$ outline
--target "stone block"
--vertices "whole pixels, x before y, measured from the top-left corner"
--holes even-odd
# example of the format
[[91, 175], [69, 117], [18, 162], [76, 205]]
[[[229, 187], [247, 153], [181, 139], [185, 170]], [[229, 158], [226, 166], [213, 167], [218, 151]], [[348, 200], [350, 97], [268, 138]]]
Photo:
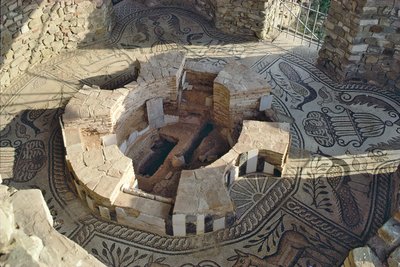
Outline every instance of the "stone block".
[[155, 128], [159, 128], [165, 125], [164, 118], [163, 103], [163, 99], [161, 98], [154, 98], [147, 101], [146, 104], [148, 119], [150, 127]]
[[261, 97], [259, 111], [265, 111], [267, 109], [271, 109], [272, 107], [273, 95], [265, 95]]
[[369, 45], [367, 44], [360, 44], [356, 45], [350, 45], [349, 47], [349, 51], [353, 53], [359, 53], [366, 52], [368, 48]]
[[173, 234], [175, 236], [186, 236], [186, 215], [182, 214], [175, 214], [172, 216]]
[[247, 154], [246, 171], [246, 174], [251, 173], [253, 173], [257, 171], [258, 153], [258, 149], [255, 149], [248, 151]]
[[393, 218], [391, 218], [380, 228], [378, 230], [378, 234], [381, 239], [384, 240], [388, 247], [392, 247], [400, 245], [400, 222], [399, 222]]
[[116, 134], [110, 134], [108, 135], [102, 136], [101, 139], [102, 145], [105, 146], [116, 145], [117, 143], [117, 138]]
[[127, 149], [127, 141], [125, 140], [119, 147], [120, 150], [124, 155]]
[[362, 247], [358, 248], [352, 250], [349, 255], [345, 262], [344, 267], [384, 267], [378, 258], [371, 249], [367, 245], [366, 247]]
[[126, 225], [146, 231], [149, 231], [163, 235], [165, 234], [166, 225], [164, 220], [160, 218], [146, 214], [134, 211], [126, 208], [116, 207], [116, 215], [118, 223]]
[[264, 162], [263, 172], [267, 174], [273, 175], [274, 173], [275, 166], [267, 162]]
[[93, 149], [93, 148], [89, 150], [83, 152], [83, 159], [86, 166], [91, 166], [95, 167], [104, 164], [104, 160], [102, 151], [100, 148], [96, 149]]
[[215, 231], [220, 230], [225, 228], [225, 217], [220, 217], [222, 218], [214, 219], [213, 224], [213, 231]]
[[197, 220], [196, 224], [197, 226], [196, 230], [196, 234], [204, 234], [205, 232], [205, 218], [204, 214], [200, 214], [198, 215], [197, 216]]
[[108, 208], [107, 207], [99, 206], [99, 208], [100, 216], [106, 219], [111, 220], [110, 212]]
[[391, 267], [400, 267], [400, 247], [397, 247], [389, 256], [387, 260], [388, 266]]

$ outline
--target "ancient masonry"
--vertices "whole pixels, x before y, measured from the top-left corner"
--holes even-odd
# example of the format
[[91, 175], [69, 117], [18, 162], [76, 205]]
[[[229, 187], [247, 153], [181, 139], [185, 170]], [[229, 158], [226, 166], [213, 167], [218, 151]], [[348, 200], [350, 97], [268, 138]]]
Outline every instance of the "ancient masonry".
[[398, 92], [400, 92], [400, 1], [386, 0], [373, 1], [371, 0], [365, 1], [359, 0], [355, 1], [337, 0], [332, 0], [328, 16], [325, 25], [327, 33], [322, 49], [320, 51], [319, 64], [330, 72], [339, 80], [358, 80], [368, 82], [374, 82], [385, 86], [394, 88]]
[[[185, 63], [185, 56], [180, 52], [170, 52], [165, 54], [151, 55], [138, 59], [140, 66], [138, 80], [116, 90], [104, 90], [87, 87], [80, 90], [69, 102], [62, 118], [63, 135], [67, 154], [66, 158], [79, 196], [87, 203], [91, 210], [106, 219], [137, 228], [161, 234], [180, 236], [216, 231], [232, 225], [235, 221], [235, 209], [227, 191], [233, 181], [250, 173], [261, 173], [272, 176], [282, 170], [290, 143], [288, 123], [269, 122], [248, 120], [270, 108], [271, 99], [269, 86], [263, 84], [260, 76], [241, 64], [234, 62], [230, 63], [221, 70], [217, 70], [210, 64], [195, 62]], [[149, 174], [146, 170], [146, 156], [152, 166], [156, 165], [156, 146], [161, 147], [163, 138], [176, 143], [175, 147], [161, 160], [159, 169]], [[233, 148], [212, 153], [216, 136], [221, 136]], [[215, 124], [216, 131], [209, 133], [202, 142], [200, 136], [211, 123]], [[266, 139], [261, 133], [270, 133]], [[146, 108], [148, 120], [143, 112]], [[207, 116], [206, 109], [211, 110]], [[211, 85], [210, 89], [205, 84]]]
[[1, 223], [0, 240], [0, 261], [3, 266], [105, 266], [81, 247], [63, 235], [53, 228], [53, 219], [48, 208], [41, 191], [37, 189], [24, 190], [18, 191], [10, 187], [4, 185], [0, 185], [0, 219]]
[[[78, 1], [74, 0], [60, 1], [27, 1], [15, 0], [1, 2], [1, 63], [0, 82], [4, 88], [22, 72], [30, 66], [47, 59], [52, 56], [66, 50], [71, 50], [107, 36], [113, 25], [113, 14], [112, 1]], [[356, 0], [358, 1], [332, 0], [327, 20], [325, 26], [327, 33], [319, 58], [319, 64], [340, 81], [353, 80], [370, 82], [400, 90], [400, 2], [391, 0], [369, 1]], [[244, 36], [256, 36], [261, 39], [271, 39], [277, 35], [274, 25], [287, 23], [279, 0], [247, 1], [209, 0], [201, 1], [184, 1], [170, 0], [142, 1], [146, 6], [172, 5], [193, 10], [201, 14], [215, 24], [217, 28], [224, 32]]]
[[21, 72], [25, 71], [28, 67], [45, 60], [63, 51], [76, 49], [79, 45], [81, 46], [106, 37], [108, 32], [112, 28], [113, 16], [112, 2], [100, 0], [98, 1], [75, 1], [71, 0], [59, 1], [30, 1], [15, 0], [11, 1], [1, 1], [1, 23], [0, 27], [1, 37], [1, 61], [0, 83], [2, 87], [8, 86], [11, 80], [15, 79]]

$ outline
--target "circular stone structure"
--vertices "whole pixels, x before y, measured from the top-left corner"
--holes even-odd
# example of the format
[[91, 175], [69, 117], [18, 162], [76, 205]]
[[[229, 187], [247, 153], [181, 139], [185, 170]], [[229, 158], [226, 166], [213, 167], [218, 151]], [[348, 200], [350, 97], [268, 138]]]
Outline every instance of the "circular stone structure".
[[254, 118], [264, 118], [271, 101], [270, 88], [260, 76], [238, 62], [233, 62], [221, 67], [199, 61], [186, 61], [184, 52], [170, 52], [162, 54], [147, 55], [137, 59], [135, 80], [118, 89], [108, 90], [85, 86], [72, 97], [67, 106], [61, 122], [67, 162], [79, 197], [84, 200], [92, 211], [104, 218], [125, 225], [159, 234], [182, 236], [190, 234], [201, 234], [222, 229], [235, 223], [236, 209], [227, 190], [234, 180], [252, 173], [274, 176], [282, 171], [290, 141], [289, 131], [290, 125], [286, 123], [259, 121]]

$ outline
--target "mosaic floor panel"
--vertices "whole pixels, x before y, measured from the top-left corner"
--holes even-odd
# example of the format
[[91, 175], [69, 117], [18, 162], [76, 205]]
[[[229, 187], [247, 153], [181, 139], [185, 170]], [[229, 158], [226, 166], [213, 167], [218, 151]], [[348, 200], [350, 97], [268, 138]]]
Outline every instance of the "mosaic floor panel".
[[[0, 145], [3, 163], [0, 171], [3, 175], [12, 172], [12, 177], [2, 182], [19, 189], [40, 188], [54, 217], [56, 229], [78, 243], [108, 266], [335, 266], [339, 266], [351, 248], [361, 246], [390, 216], [396, 187], [390, 176], [400, 163], [400, 97], [377, 87], [359, 84], [338, 84], [297, 53], [282, 49], [271, 44], [224, 35], [213, 28], [210, 23], [192, 12], [178, 8], [164, 7], [149, 9], [123, 2], [117, 5], [118, 21], [109, 44], [99, 44], [57, 57], [44, 64], [29, 70], [2, 95]], [[185, 49], [192, 60], [206, 60], [220, 66], [231, 60], [239, 60], [264, 76], [273, 89], [274, 99], [273, 106], [280, 116], [292, 118], [292, 144], [287, 177], [277, 179], [265, 177], [249, 177], [236, 181], [229, 190], [237, 207], [239, 219], [232, 227], [211, 234], [182, 238], [161, 236], [120, 226], [103, 220], [91, 214], [84, 203], [80, 202], [68, 181], [69, 176], [65, 164], [59, 117], [66, 102], [83, 84], [94, 79], [115, 83], [127, 74], [130, 66], [134, 63], [136, 54], [151, 51], [166, 51], [170, 49]]]

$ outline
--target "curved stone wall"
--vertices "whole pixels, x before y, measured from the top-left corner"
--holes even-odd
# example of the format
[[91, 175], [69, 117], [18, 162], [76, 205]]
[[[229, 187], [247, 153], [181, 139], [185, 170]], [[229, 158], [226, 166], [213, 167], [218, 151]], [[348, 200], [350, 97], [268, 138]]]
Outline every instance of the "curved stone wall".
[[[256, 116], [257, 112], [262, 112], [262, 99], [270, 94], [270, 86], [261, 83], [261, 77], [243, 65], [233, 62], [227, 65], [216, 74], [205, 64], [190, 64], [185, 68], [185, 55], [180, 52], [170, 52], [164, 54], [148, 55], [137, 59], [140, 67], [137, 79], [121, 88], [113, 90], [104, 90], [85, 87], [73, 96], [66, 107], [62, 120], [62, 129], [68, 166], [73, 175], [73, 181], [80, 198], [87, 202], [90, 209], [105, 218], [126, 225], [161, 234], [172, 234], [180, 237], [189, 234], [199, 234], [219, 230], [232, 225], [235, 221], [235, 210], [227, 188], [235, 178], [251, 173], [260, 172], [274, 175], [274, 168], [281, 170], [290, 144], [289, 133], [289, 124], [252, 121], [245, 120]], [[181, 130], [187, 134], [175, 136], [182, 141], [166, 157], [172, 159], [191, 149], [195, 139], [197, 130], [192, 132], [187, 129], [202, 128], [201, 124], [189, 123], [194, 113], [181, 108], [188, 99], [182, 99], [183, 91], [195, 91], [201, 95], [204, 91], [202, 86], [188, 84], [193, 77], [205, 74], [206, 78], [205, 83], [212, 86], [211, 105], [207, 105], [208, 97], [203, 98], [205, 107], [212, 107], [211, 115], [206, 118], [216, 122], [228, 122], [221, 131], [230, 136], [243, 125], [238, 141], [233, 147], [218, 160], [201, 168], [197, 167], [179, 172], [176, 198], [171, 195], [156, 195], [152, 189], [141, 187], [140, 173], [135, 173], [133, 167], [138, 158], [146, 159], [148, 150], [139, 148], [143, 146], [150, 148], [154, 145], [152, 136], [160, 134], [171, 137], [168, 131]], [[228, 93], [228, 104], [222, 108], [217, 88], [224, 88]], [[161, 179], [160, 183], [171, 178], [173, 168], [158, 174]], [[130, 117], [141, 117], [140, 126], [131, 123]], [[170, 126], [185, 123], [187, 128], [174, 128]], [[147, 117], [143, 117], [138, 111], [147, 108]], [[265, 138], [260, 133], [270, 132], [270, 138]], [[145, 176], [147, 183], [153, 175]], [[134, 157], [128, 158], [134, 148]], [[164, 109], [173, 113], [165, 115]], [[213, 84], [208, 78], [215, 77]], [[141, 142], [137, 147], [135, 142]]]
[[1, 60], [0, 83], [2, 87], [5, 87], [22, 72], [30, 66], [43, 61], [66, 50], [76, 49], [78, 46], [90, 43], [104, 38], [111, 29], [113, 21], [113, 13], [112, 2], [107, 0], [75, 0], [53, 1], [36, 1], [6, 0], [1, 2]]

